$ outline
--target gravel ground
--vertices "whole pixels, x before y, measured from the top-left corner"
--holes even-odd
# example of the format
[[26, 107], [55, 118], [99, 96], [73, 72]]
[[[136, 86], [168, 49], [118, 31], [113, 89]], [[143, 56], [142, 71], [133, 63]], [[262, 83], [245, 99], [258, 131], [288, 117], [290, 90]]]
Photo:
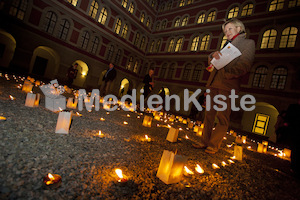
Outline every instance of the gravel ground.
[[[184, 129], [179, 133], [179, 141], [172, 144], [165, 139], [168, 132], [167, 124], [161, 121], [153, 121], [151, 128], [142, 126], [143, 117], [141, 113], [127, 112], [121, 110], [108, 113], [104, 110], [88, 112], [81, 111], [82, 117], [73, 116], [69, 135], [56, 134], [55, 130], [58, 114], [45, 109], [43, 94], [39, 107], [32, 108], [24, 106], [26, 94], [16, 87], [21, 81], [17, 83], [10, 74], [8, 81], [3, 74], [0, 78], [0, 116], [6, 117], [7, 121], [0, 121], [0, 163], [1, 167], [0, 180], [0, 199], [289, 199], [300, 199], [300, 182], [291, 175], [288, 160], [276, 157], [272, 154], [277, 152], [270, 149], [266, 155], [247, 149], [247, 145], [256, 150], [256, 144], [248, 139], [243, 151], [243, 161], [236, 161], [232, 165], [227, 162], [233, 154], [233, 147], [229, 148], [226, 144], [231, 144], [235, 138], [229, 134], [223, 142], [221, 150], [216, 155], [209, 155], [202, 150], [194, 149], [190, 143], [198, 138], [191, 130], [187, 130], [185, 124], [177, 123], [171, 126]], [[187, 167], [196, 173], [190, 176], [184, 176], [179, 183], [167, 185], [160, 181], [156, 176], [163, 150], [176, 151], [188, 158]], [[62, 185], [55, 189], [46, 188], [43, 184], [43, 178], [49, 173], [59, 174], [62, 178]], [[124, 185], [117, 182], [116, 167], [122, 169], [128, 180]], [[197, 174], [194, 169], [197, 163], [205, 170], [204, 174]], [[143, 141], [145, 133], [150, 136], [152, 142]], [[99, 129], [105, 134], [104, 139], [97, 136]], [[219, 165], [220, 169], [212, 169], [212, 163]], [[228, 165], [222, 168], [221, 161], [225, 161]], [[11, 95], [17, 99], [12, 101], [8, 96]], [[39, 88], [35, 87], [33, 92], [40, 92]], [[124, 125], [122, 121], [127, 121], [129, 125]], [[106, 121], [99, 121], [102, 116]], [[185, 135], [189, 136], [189, 140], [185, 139]]]

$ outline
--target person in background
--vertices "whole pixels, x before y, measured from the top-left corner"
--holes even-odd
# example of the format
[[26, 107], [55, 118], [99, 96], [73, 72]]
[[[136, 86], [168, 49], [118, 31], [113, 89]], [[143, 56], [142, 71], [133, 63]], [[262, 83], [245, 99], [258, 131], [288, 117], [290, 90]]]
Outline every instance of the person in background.
[[67, 82], [67, 86], [70, 87], [72, 86], [73, 82], [77, 75], [78, 71], [77, 66], [78, 68], [78, 63], [76, 63], [68, 68], [67, 77], [68, 78]]
[[144, 87], [144, 98], [146, 99], [150, 93], [153, 89], [154, 87], [154, 83], [153, 79], [154, 69], [152, 68], [150, 68], [148, 73], [149, 74], [145, 75], [143, 82], [145, 84]]
[[[234, 18], [227, 21], [222, 25], [222, 29], [229, 42], [237, 48], [241, 52], [241, 56], [237, 57], [224, 67], [218, 70], [210, 63], [213, 58], [220, 59], [221, 53], [218, 51], [211, 53], [208, 58], [208, 64], [211, 66], [206, 70], [211, 71], [206, 87], [210, 90], [211, 99], [220, 94], [226, 97], [225, 104], [226, 102], [227, 108], [223, 111], [216, 111], [213, 107], [215, 104], [213, 100], [211, 102], [211, 109], [207, 111], [207, 101], [206, 104], [203, 135], [200, 142], [192, 145], [196, 148], [205, 149], [205, 152], [212, 154], [216, 153], [220, 148], [223, 138], [227, 131], [229, 126], [231, 110], [231, 104], [229, 96], [232, 89], [238, 92], [240, 85], [240, 80], [245, 74], [249, 73], [253, 63], [255, 51], [255, 44], [254, 40], [246, 39], [245, 26], [240, 20]], [[215, 119], [216, 116], [218, 120], [218, 123], [213, 131]]]
[[109, 64], [109, 68], [103, 77], [102, 82], [103, 80], [100, 91], [101, 96], [105, 96], [105, 95], [109, 94], [110, 91], [110, 87], [112, 82], [116, 77], [117, 73], [114, 67], [114, 65], [115, 64], [111, 63]]

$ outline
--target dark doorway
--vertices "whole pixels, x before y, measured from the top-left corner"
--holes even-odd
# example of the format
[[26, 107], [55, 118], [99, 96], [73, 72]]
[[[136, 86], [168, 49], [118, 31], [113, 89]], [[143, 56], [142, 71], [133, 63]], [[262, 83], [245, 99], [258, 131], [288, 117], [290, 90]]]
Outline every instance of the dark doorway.
[[49, 60], [38, 56], [36, 56], [35, 62], [33, 68], [32, 73], [38, 75], [44, 76], [45, 71], [47, 66], [48, 61]]

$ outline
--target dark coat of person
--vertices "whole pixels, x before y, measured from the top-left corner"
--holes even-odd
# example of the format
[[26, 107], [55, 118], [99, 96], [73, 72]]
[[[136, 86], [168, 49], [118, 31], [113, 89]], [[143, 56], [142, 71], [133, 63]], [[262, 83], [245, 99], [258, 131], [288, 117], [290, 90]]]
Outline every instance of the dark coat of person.
[[111, 81], [113, 81], [114, 80], [116, 76], [116, 72], [115, 68], [111, 68], [113, 69], [107, 71], [105, 75], [104, 75], [102, 80], [106, 82]]

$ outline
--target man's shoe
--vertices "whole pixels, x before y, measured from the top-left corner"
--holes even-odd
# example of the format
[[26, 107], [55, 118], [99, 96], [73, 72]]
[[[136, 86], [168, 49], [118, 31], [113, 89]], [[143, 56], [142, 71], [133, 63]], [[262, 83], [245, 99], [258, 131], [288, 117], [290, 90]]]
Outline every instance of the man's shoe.
[[219, 150], [211, 147], [207, 147], [205, 151], [205, 152], [210, 154], [214, 154]]
[[192, 143], [192, 146], [197, 149], [206, 149], [207, 147], [205, 144], [201, 143]]

